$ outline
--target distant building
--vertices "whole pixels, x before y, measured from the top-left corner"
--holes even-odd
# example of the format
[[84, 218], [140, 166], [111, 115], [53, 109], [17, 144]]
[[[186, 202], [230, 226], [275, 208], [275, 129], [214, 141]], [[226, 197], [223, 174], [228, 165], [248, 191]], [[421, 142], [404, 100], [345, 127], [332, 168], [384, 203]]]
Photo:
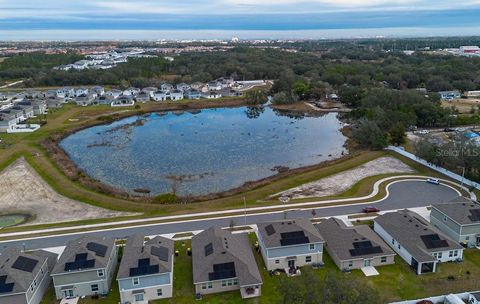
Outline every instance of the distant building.
[[169, 96], [172, 101], [176, 101], [181, 100], [184, 98], [183, 93], [182, 91], [178, 90], [174, 90], [170, 92]]
[[149, 94], [144, 92], [141, 92], [134, 96], [136, 102], [139, 103], [145, 103], [149, 101], [150, 101], [150, 96]]
[[189, 90], [184, 93], [184, 97], [187, 99], [200, 99], [202, 96], [200, 91], [191, 89], [193, 90]]
[[159, 90], [161, 91], [157, 91], [153, 93], [153, 100], [156, 101], [166, 101], [167, 97], [167, 92], [165, 91]]
[[460, 52], [464, 54], [471, 54], [480, 53], [480, 47], [476, 46], [460, 46]]
[[121, 107], [132, 106], [136, 103], [135, 102], [132, 96], [123, 96], [123, 95], [112, 101], [111, 106], [112, 107]]
[[461, 93], [458, 91], [441, 91], [437, 93], [439, 94], [441, 99], [444, 100], [450, 101], [454, 99], [457, 99], [461, 97]]
[[134, 96], [140, 92], [140, 89], [132, 87], [128, 87], [130, 88], [125, 89], [122, 94], [125, 96]]
[[207, 91], [209, 92], [202, 93], [202, 97], [209, 99], [217, 99], [222, 97], [221, 93], [217, 91]]

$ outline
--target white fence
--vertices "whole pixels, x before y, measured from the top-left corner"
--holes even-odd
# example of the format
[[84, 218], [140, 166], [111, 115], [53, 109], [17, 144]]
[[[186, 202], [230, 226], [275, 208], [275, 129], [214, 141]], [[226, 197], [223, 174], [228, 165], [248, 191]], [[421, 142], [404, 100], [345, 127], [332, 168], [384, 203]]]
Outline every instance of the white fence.
[[393, 146], [390, 146], [385, 149], [396, 152], [414, 161], [428, 167], [453, 179], [468, 186], [473, 187], [480, 190], [480, 183], [475, 182], [465, 178], [444, 168], [430, 163], [418, 157], [413, 154], [406, 151], [401, 148]]

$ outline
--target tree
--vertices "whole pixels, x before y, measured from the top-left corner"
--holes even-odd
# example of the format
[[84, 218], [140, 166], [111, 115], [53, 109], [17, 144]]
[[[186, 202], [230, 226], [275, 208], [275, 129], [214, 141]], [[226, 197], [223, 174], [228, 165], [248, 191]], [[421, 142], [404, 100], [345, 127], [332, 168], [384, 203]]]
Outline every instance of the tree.
[[390, 138], [390, 142], [395, 145], [401, 145], [405, 143], [405, 136], [406, 138], [405, 131], [406, 133], [405, 127], [404, 125], [400, 123], [396, 123], [389, 131]]
[[377, 292], [357, 279], [350, 277], [346, 278], [343, 274], [332, 271], [328, 271], [323, 279], [311, 269], [306, 267], [302, 269], [302, 275], [297, 277], [289, 278], [283, 276], [280, 281], [280, 289], [283, 295], [280, 303], [289, 304], [349, 304], [353, 303], [360, 304], [376, 304], [382, 302]]
[[388, 146], [389, 140], [387, 132], [381, 130], [378, 126], [374, 121], [366, 120], [361, 120], [358, 125], [358, 126], [353, 132], [353, 137], [357, 143], [361, 146], [375, 150], [380, 150]]

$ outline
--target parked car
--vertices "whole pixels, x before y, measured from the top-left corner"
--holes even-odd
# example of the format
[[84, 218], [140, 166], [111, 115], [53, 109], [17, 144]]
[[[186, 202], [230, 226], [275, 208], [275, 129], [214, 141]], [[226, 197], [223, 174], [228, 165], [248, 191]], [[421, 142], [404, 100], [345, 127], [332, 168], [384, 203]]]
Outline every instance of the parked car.
[[455, 130], [456, 129], [450, 128], [444, 128], [444, 132], [454, 132]]
[[378, 208], [372, 206], [368, 206], [368, 207], [363, 208], [362, 212], [365, 213], [376, 213], [380, 211]]
[[440, 184], [439, 180], [435, 178], [427, 178], [426, 182], [431, 184], [438, 185]]
[[416, 133], [424, 135], [429, 134], [429, 131], [427, 130], [421, 130]]

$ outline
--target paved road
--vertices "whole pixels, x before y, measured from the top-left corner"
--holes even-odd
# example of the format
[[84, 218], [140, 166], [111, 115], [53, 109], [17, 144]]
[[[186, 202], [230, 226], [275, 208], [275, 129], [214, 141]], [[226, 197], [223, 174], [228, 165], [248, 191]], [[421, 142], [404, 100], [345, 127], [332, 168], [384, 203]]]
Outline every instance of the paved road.
[[[209, 219], [190, 221], [147, 225], [139, 227], [120, 228], [113, 230], [79, 233], [39, 238], [26, 240], [0, 242], [0, 249], [11, 247], [34, 249], [62, 246], [71, 240], [77, 238], [83, 234], [87, 234], [120, 238], [128, 236], [135, 233], [140, 233], [146, 235], [152, 235], [201, 230], [205, 229], [213, 225], [228, 227], [233, 218], [237, 226], [245, 224], [245, 217], [241, 216], [230, 218], [223, 217], [216, 219]], [[375, 206], [381, 210], [387, 210], [427, 206], [436, 203], [449, 201], [460, 195], [456, 191], [449, 187], [442, 185], [434, 185], [426, 183], [423, 181], [403, 181], [397, 183], [391, 184], [389, 188], [390, 196], [382, 200], [375, 203]], [[316, 217], [336, 216], [357, 213], [359, 213], [365, 205], [349, 205], [345, 206], [336, 206], [316, 208]], [[254, 224], [263, 221], [283, 219], [285, 215], [283, 211], [263, 214], [247, 215], [246, 224]], [[287, 212], [287, 218], [312, 217], [311, 209], [300, 209], [296, 210], [291, 210]]]

